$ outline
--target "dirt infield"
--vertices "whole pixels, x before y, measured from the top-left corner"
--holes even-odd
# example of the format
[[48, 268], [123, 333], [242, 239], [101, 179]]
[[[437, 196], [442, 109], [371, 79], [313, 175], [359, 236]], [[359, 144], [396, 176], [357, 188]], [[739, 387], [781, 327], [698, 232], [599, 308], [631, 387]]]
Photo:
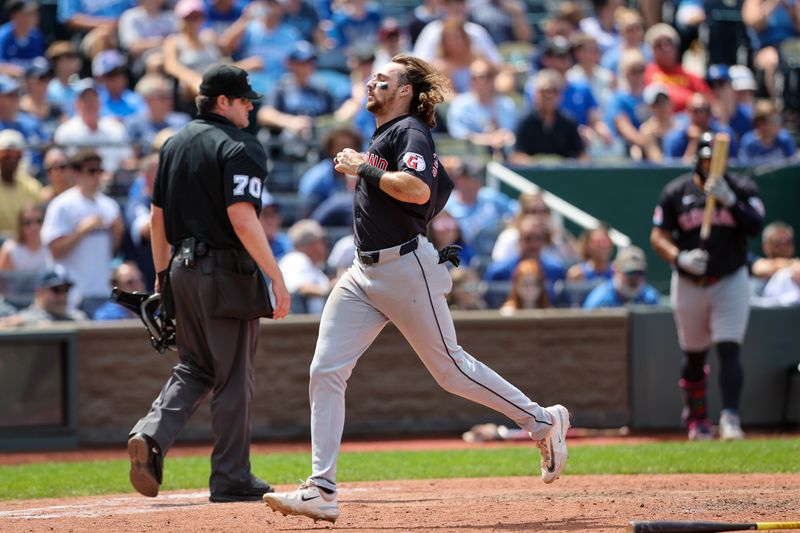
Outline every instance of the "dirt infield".
[[[340, 489], [341, 517], [333, 529], [337, 531], [435, 531], [440, 532], [461, 531], [549, 531], [606, 533], [623, 531], [626, 521], [646, 519], [702, 519], [732, 521], [759, 521], [796, 519], [800, 513], [800, 474], [758, 475], [567, 476], [552, 485], [545, 486], [537, 478], [490, 478], [343, 484]], [[5, 533], [52, 531], [97, 533], [111, 531], [142, 532], [225, 532], [326, 530], [330, 525], [300, 517], [284, 517], [267, 509], [262, 503], [208, 504], [206, 492], [170, 492], [153, 499], [130, 495], [8, 502], [0, 504], [0, 529]]]

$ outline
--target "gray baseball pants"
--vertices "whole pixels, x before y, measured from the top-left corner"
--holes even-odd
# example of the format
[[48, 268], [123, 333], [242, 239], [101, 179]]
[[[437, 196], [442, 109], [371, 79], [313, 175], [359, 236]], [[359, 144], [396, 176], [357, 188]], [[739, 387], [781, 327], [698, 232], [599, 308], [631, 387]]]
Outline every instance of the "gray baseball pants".
[[177, 261], [173, 262], [170, 272], [170, 279], [175, 305], [177, 344], [180, 360], [147, 415], [134, 426], [130, 434], [141, 432], [151, 437], [159, 445], [164, 455], [170, 449], [177, 435], [206, 396], [211, 392], [212, 431], [214, 440], [209, 485], [211, 494], [231, 492], [251, 485], [250, 452], [251, 420], [251, 403], [254, 391], [254, 356], [258, 339], [258, 320], [212, 319], [215, 301], [215, 285], [211, 274], [220, 259], [212, 256], [198, 258], [195, 268], [185, 267]]
[[389, 321], [393, 322], [410, 344], [438, 384], [448, 391], [491, 408], [507, 416], [537, 440], [544, 438], [552, 425], [550, 414], [496, 373], [466, 352], [458, 343], [451, 315], [444, 296], [451, 290], [452, 281], [446, 266], [438, 263], [438, 251], [423, 237], [419, 237], [419, 247], [406, 255], [399, 255], [399, 246], [380, 251], [379, 262], [366, 267], [357, 260], [340, 279], [328, 299], [321, 318], [319, 337], [310, 370], [310, 387], [312, 450], [312, 482], [324, 488], [335, 490], [336, 466], [345, 418], [345, 391], [348, 379], [358, 360]]

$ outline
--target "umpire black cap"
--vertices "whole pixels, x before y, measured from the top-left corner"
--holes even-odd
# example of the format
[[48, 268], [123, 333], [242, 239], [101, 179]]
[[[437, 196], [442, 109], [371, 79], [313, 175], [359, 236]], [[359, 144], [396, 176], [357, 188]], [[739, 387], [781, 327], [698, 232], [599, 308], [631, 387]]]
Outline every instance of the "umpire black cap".
[[250, 100], [259, 100], [263, 95], [253, 90], [250, 84], [248, 73], [244, 70], [231, 64], [219, 64], [211, 67], [205, 71], [200, 88], [200, 94], [202, 95], [214, 97], [222, 95], [232, 98], [246, 98]]
[[698, 160], [703, 159], [710, 159], [712, 156], [713, 132], [707, 131], [702, 133], [699, 139], [698, 143], [697, 152], [697, 156]]

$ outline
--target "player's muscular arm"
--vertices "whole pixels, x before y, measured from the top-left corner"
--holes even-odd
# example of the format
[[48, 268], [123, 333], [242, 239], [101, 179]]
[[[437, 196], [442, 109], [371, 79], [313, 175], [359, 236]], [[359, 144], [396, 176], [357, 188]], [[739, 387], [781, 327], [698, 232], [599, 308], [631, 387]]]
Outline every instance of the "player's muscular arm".
[[[384, 172], [374, 169], [381, 174], [377, 181], [381, 190], [396, 199], [405, 202], [419, 204], [424, 204], [430, 199], [430, 189], [426, 183], [417, 177], [402, 171]], [[339, 172], [351, 175], [358, 175], [359, 168], [365, 161], [361, 154], [350, 148], [346, 148], [335, 157], [335, 169]], [[366, 180], [371, 183], [370, 179]]]
[[658, 255], [670, 264], [675, 264], [679, 251], [678, 247], [674, 243], [670, 232], [664, 229], [655, 227], [651, 232], [650, 239], [651, 245]]

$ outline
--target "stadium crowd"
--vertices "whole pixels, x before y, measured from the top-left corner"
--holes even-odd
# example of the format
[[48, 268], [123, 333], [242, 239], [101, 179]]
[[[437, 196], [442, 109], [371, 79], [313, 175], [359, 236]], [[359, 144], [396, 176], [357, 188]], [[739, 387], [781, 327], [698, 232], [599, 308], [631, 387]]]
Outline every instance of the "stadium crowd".
[[[0, 37], [0, 281], [0, 325], [91, 318], [99, 321], [131, 316], [107, 300], [112, 284], [130, 290], [152, 289], [155, 276], [149, 248], [149, 199], [161, 145], [195, 115], [194, 101], [203, 71], [218, 62], [232, 62], [249, 71], [253, 87], [267, 96], [253, 110], [250, 129], [267, 148], [269, 172], [260, 220], [293, 295], [293, 312], [319, 313], [334, 282], [353, 260], [352, 199], [355, 178], [336, 173], [331, 157], [346, 147], [362, 149], [376, 127], [365, 107], [365, 84], [375, 69], [399, 52], [410, 52], [432, 62], [452, 80], [452, 92], [438, 111], [436, 146], [457, 187], [444, 211], [429, 224], [428, 236], [436, 246], [462, 245], [462, 267], [453, 270], [452, 308], [514, 310], [558, 306], [597, 308], [662, 300], [647, 280], [646, 256], [637, 246], [615, 251], [606, 226], [571, 235], [539, 194], [511, 198], [485, 185], [487, 160], [522, 165], [565, 161], [569, 164], [691, 165], [701, 133], [725, 131], [731, 135], [731, 161], [747, 165], [784, 165], [798, 162], [796, 141], [800, 128], [800, 2], [768, 0], [719, 1], [687, 0], [642, 3], [607, 0], [549, 2], [544, 0], [445, 0], [368, 2], [364, 0], [49, 0], [7, 0]], [[752, 260], [755, 299], [766, 305], [800, 304], [800, 270], [791, 226], [777, 222], [763, 230], [764, 257]]]

